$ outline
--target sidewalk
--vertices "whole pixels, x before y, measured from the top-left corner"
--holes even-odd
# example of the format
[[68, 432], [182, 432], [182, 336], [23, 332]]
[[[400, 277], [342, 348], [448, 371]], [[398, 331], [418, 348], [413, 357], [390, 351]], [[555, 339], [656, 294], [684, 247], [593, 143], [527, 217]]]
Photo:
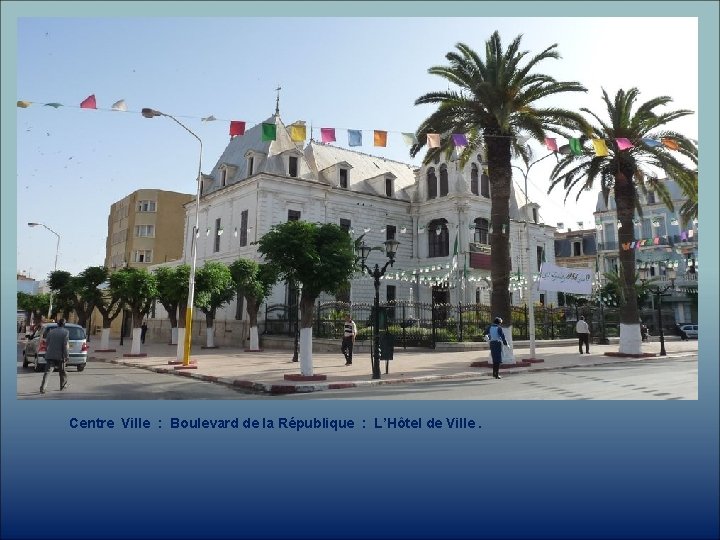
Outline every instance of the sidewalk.
[[[488, 361], [489, 350], [475, 350], [451, 352], [422, 349], [396, 349], [386, 375], [386, 361], [380, 360], [381, 379], [373, 380], [369, 352], [355, 353], [352, 366], [345, 366], [345, 360], [339, 349], [336, 353], [313, 352], [313, 375], [324, 376], [325, 380], [286, 380], [285, 375], [292, 377], [301, 375], [299, 362], [292, 362], [293, 351], [275, 349], [258, 352], [247, 352], [239, 348], [203, 349], [198, 345], [193, 346], [190, 357], [197, 367], [193, 369], [179, 369], [169, 363], [175, 361], [177, 345], [152, 343], [143, 345], [141, 351], [147, 357], [124, 357], [130, 350], [130, 343], [128, 339], [122, 348], [115, 341], [110, 344], [117, 352], [97, 352], [99, 341], [90, 342], [89, 361], [103, 361], [245, 388], [253, 391], [274, 394], [317, 391], [386, 384], [412, 383], [438, 380], [491, 378], [491, 366], [472, 366]], [[519, 361], [529, 357], [528, 343], [519, 342], [514, 351], [518, 365], [501, 365], [503, 375], [521, 372], [551, 370], [632, 362], [651, 362], [661, 357], [634, 358], [606, 356], [604, 352], [618, 352], [618, 345], [591, 345], [591, 354], [578, 354], [577, 345], [555, 345], [551, 342], [536, 342], [536, 358], [544, 361], [531, 363]], [[685, 357], [698, 355], [698, 340], [682, 341], [670, 339], [665, 342], [667, 357]], [[643, 344], [643, 353], [658, 354], [661, 348], [658, 340]]]

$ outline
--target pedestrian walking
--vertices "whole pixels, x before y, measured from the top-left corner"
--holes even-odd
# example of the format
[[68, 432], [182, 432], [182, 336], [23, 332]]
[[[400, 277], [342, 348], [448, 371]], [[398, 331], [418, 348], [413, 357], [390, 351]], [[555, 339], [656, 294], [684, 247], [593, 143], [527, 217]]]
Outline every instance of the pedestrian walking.
[[141, 343], [144, 344], [146, 335], [148, 329], [146, 321], [143, 321], [142, 325], [141, 326]]
[[584, 316], [581, 316], [576, 325], [576, 332], [578, 337], [579, 343], [579, 350], [580, 354], [583, 354], [583, 343], [585, 346], [585, 353], [589, 355], [589, 340], [590, 330]]
[[493, 367], [493, 376], [496, 380], [502, 378], [499, 374], [500, 365], [502, 361], [502, 345], [508, 345], [501, 326], [503, 320], [499, 317], [496, 317], [491, 325], [487, 328], [486, 333], [489, 338], [490, 351]]
[[355, 323], [352, 319], [350, 314], [348, 314], [345, 319], [341, 350], [346, 360], [345, 366], [353, 365], [352, 364], [353, 346], [357, 332], [357, 328]]
[[59, 319], [56, 327], [51, 329], [46, 337], [45, 368], [40, 389], [40, 393], [45, 393], [47, 385], [49, 373], [54, 370], [59, 371], [60, 383], [60, 390], [64, 390], [68, 384], [67, 374], [65, 368], [66, 361], [69, 359], [69, 332], [65, 326], [65, 319]]

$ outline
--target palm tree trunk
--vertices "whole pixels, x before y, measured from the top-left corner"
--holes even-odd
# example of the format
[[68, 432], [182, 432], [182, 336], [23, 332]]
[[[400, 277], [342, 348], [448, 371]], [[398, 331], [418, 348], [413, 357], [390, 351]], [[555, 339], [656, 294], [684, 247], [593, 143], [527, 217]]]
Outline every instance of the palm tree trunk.
[[635, 252], [630, 246], [634, 240], [634, 230], [633, 219], [635, 207], [635, 191], [631, 182], [627, 180], [627, 176], [621, 172], [616, 176], [615, 189], [615, 196], [618, 219], [621, 225], [618, 231], [618, 256], [624, 306], [621, 312], [620, 337], [620, 345], [619, 352], [627, 354], [641, 354], [641, 339], [636, 287], [636, 275]]

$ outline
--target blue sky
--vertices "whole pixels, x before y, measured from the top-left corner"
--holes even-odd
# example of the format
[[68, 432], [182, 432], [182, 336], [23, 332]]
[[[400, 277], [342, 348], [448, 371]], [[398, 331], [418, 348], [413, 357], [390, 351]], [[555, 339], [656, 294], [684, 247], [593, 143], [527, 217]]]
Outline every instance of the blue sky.
[[[109, 205], [137, 189], [147, 187], [194, 193], [198, 154], [197, 141], [167, 118], [144, 119], [137, 112], [147, 106], [175, 115], [204, 140], [203, 172], [210, 172], [228, 142], [228, 120], [244, 120], [251, 126], [268, 118], [275, 110], [276, 86], [281, 85], [280, 112], [286, 124], [301, 119], [312, 125], [318, 138], [320, 127], [336, 127], [340, 146], [346, 141], [346, 129], [364, 129], [363, 152], [418, 165], [421, 158], [411, 159], [399, 132], [413, 132], [433, 107], [413, 105], [416, 98], [429, 91], [448, 88], [443, 79], [427, 74], [428, 67], [445, 63], [444, 55], [461, 41], [480, 51], [493, 30], [499, 30], [506, 44], [523, 33], [522, 49], [535, 53], [556, 42], [563, 59], [541, 62], [540, 70], [562, 80], [579, 80], [589, 92], [544, 103], [571, 108], [589, 107], [602, 115], [601, 86], [612, 94], [620, 88], [639, 87], [641, 100], [667, 94], [674, 99], [672, 108], [698, 110], [698, 35], [696, 18], [409, 18], [262, 17], [206, 18], [50, 18], [33, 17], [18, 20], [17, 55], [17, 99], [34, 102], [28, 109], [17, 109], [17, 270], [43, 280], [54, 265], [55, 237], [41, 228], [28, 228], [27, 221], [43, 222], [62, 236], [58, 267], [74, 274], [89, 266], [103, 264]], [[541, 215], [547, 224], [562, 222], [575, 228], [578, 220], [591, 228], [596, 194], [586, 194], [563, 205], [563, 191], [546, 195], [548, 169], [538, 165], [530, 174], [530, 198], [541, 205]], [[109, 108], [116, 100], [125, 99], [129, 112], [80, 110], [79, 103], [93, 93], [100, 108]], [[692, 138], [698, 137], [698, 114], [671, 125]], [[373, 128], [390, 131], [387, 149], [368, 144]], [[67, 105], [57, 109], [42, 105], [51, 101]], [[212, 114], [219, 121], [201, 122]]]

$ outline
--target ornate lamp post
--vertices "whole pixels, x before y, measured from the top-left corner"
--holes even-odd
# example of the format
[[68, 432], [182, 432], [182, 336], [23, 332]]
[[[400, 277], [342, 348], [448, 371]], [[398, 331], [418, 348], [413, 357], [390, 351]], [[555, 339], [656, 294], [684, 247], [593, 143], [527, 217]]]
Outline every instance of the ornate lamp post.
[[385, 273], [388, 267], [393, 265], [395, 256], [399, 242], [393, 239], [384, 242], [386, 253], [388, 260], [381, 269], [377, 263], [373, 270], [366, 265], [366, 260], [372, 248], [363, 243], [356, 249], [361, 262], [361, 270], [367, 272], [369, 276], [374, 279], [375, 293], [374, 305], [373, 338], [372, 369], [372, 379], [381, 379], [379, 356], [380, 356], [379, 335], [380, 322], [379, 307], [379, 295], [380, 279]]
[[[667, 277], [671, 280], [671, 284], [662, 287], [658, 286], [650, 286], [649, 290], [656, 298], [656, 304], [658, 320], [660, 343], [660, 356], [666, 356], [666, 352], [665, 347], [661, 305], [662, 301], [662, 297], [671, 295], [666, 292], [674, 288], [674, 281], [676, 276], [674, 268], [667, 270]], [[640, 280], [644, 283], [649, 279], [649, 269], [645, 267], [640, 269]]]
[[182, 366], [177, 367], [187, 369], [197, 367], [190, 364], [190, 354], [192, 335], [192, 322], [194, 299], [197, 253], [197, 236], [199, 232], [199, 211], [201, 190], [202, 172], [201, 174], [203, 144], [201, 138], [173, 116], [150, 108], [143, 108], [141, 112], [142, 116], [146, 118], [152, 118], [160, 116], [168, 117], [192, 135], [200, 144], [199, 162], [197, 176], [197, 191], [195, 205], [195, 223], [191, 240], [191, 258], [192, 262], [189, 280], [189, 285], [188, 298], [186, 310], [184, 343], [178, 343], [178, 354], [181, 348], [184, 344]]
[[[44, 224], [40, 223], [33, 222], [29, 222], [28, 225], [30, 227], [42, 226], [57, 237], [56, 248], [55, 260], [54, 265], [54, 271], [57, 271], [57, 264], [59, 249], [60, 235], [50, 228]], [[48, 321], [51, 317], [52, 311], [52, 305], [53, 297], [52, 290], [50, 290], [49, 304], [48, 315]]]

